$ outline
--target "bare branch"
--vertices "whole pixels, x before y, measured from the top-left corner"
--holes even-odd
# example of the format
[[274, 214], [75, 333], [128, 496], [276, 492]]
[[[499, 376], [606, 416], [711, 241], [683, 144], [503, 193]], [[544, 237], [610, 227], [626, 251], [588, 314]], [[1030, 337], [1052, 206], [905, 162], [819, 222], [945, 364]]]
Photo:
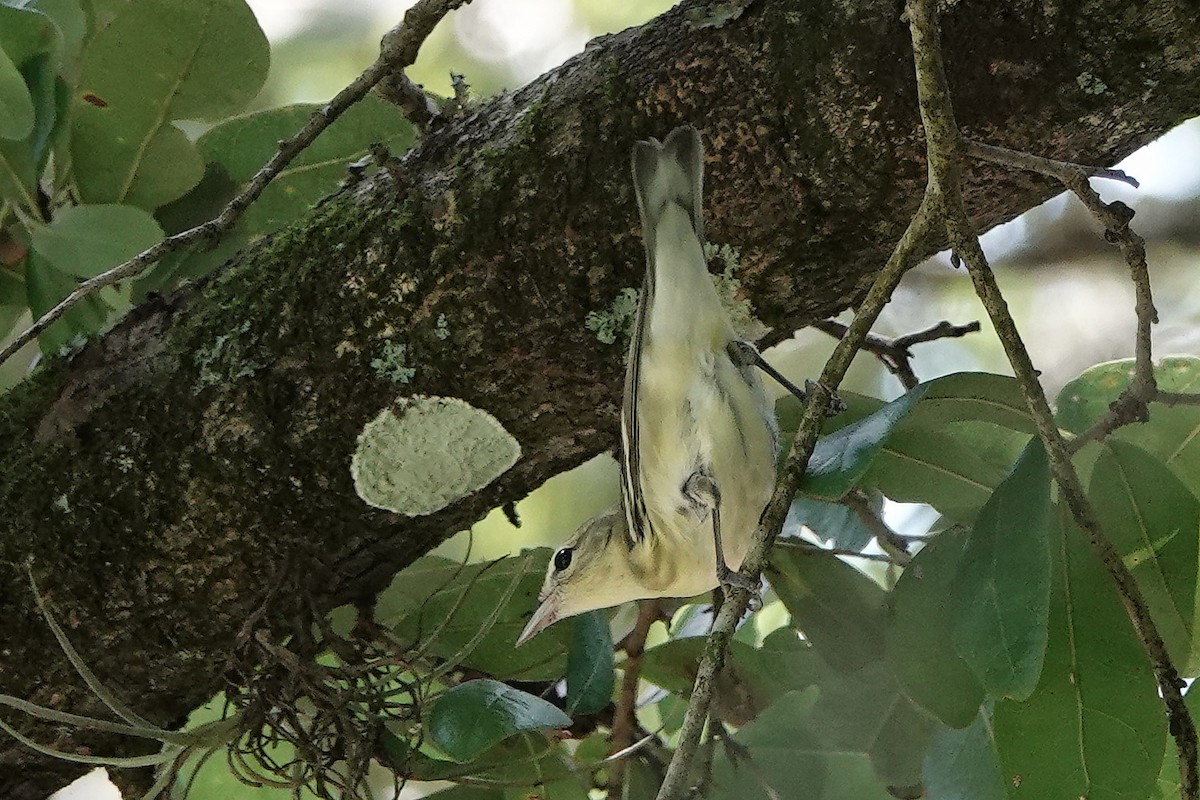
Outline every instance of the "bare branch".
[[1140, 188], [1139, 182], [1122, 170], [1088, 166], [1050, 159], [1022, 152], [972, 141], [966, 141], [966, 155], [970, 157], [1019, 169], [1035, 172], [1056, 178], [1065, 183], [1069, 183], [1080, 176], [1087, 178], [1094, 177], [1122, 182], [1135, 188]]
[[[962, 199], [961, 180], [964, 147], [955, 121], [942, 59], [936, 0], [910, 0], [907, 10], [916, 56], [922, 115], [927, 129], [938, 133], [929, 137], [929, 161], [931, 170], [943, 192], [946, 233], [955, 252], [966, 264], [977, 292], [991, 318], [1028, 403], [1062, 497], [1079, 527], [1087, 534], [1095, 552], [1110, 575], [1155, 672], [1166, 709], [1170, 730], [1178, 748], [1182, 800], [1195, 800], [1200, 792], [1197, 770], [1197, 738], [1193, 720], [1182, 698], [1182, 682], [1136, 583], [1115, 546], [1107, 536], [1071, 462], [1071, 454], [1057, 426], [1033, 364], [972, 227]], [[1116, 225], [1115, 238], [1125, 254], [1138, 288], [1139, 331], [1137, 353], [1137, 379], [1154, 384], [1149, 348], [1149, 327], [1154, 315], [1145, 268], [1144, 243], [1127, 229], [1130, 214], [1123, 219], [1105, 219]], [[1095, 213], [1119, 213], [1119, 209], [1101, 204], [1081, 175], [1074, 176], [1071, 185]]]
[[888, 560], [900, 566], [907, 566], [911, 559], [907, 546], [907, 541], [901, 537], [887, 525], [871, 505], [870, 500], [866, 493], [860, 490], [852, 490], [841, 502], [854, 511], [860, 520], [874, 536], [880, 546], [888, 556]]
[[203, 241], [213, 242], [233, 227], [244, 212], [261, 194], [274, 178], [339, 117], [388, 76], [399, 73], [414, 62], [421, 45], [436, 25], [447, 13], [466, 4], [470, 0], [420, 0], [405, 13], [403, 20], [382, 38], [380, 55], [374, 63], [311, 116], [307, 123], [293, 136], [280, 142], [278, 150], [215, 218], [167, 238], [127, 261], [81, 283], [65, 298], [44, 314], [0, 351], [0, 365], [85, 298], [102, 288], [135, 277], [165, 256], [191, 244]]
[[[947, 321], [942, 321], [927, 329], [909, 334], [891, 340], [872, 334], [868, 336], [861, 349], [874, 354], [891, 374], [895, 375], [906, 389], [911, 389], [920, 382], [911, 365], [911, 346], [946, 338], [957, 338], [980, 331], [980, 323], [976, 321], [962, 325], [954, 325]], [[848, 326], [833, 320], [825, 320], [814, 323], [811, 327], [839, 339], [845, 334]]]
[[[634, 734], [637, 729], [636, 710], [636, 700], [646, 639], [653, 623], [662, 617], [657, 599], [640, 601], [638, 615], [633, 629], [622, 642], [622, 649], [626, 652], [621, 688], [616, 704], [610, 741], [614, 754], [631, 754], [635, 745]], [[610, 799], [624, 796], [625, 772], [625, 762], [623, 758], [616, 758], [611, 766], [607, 795]]]

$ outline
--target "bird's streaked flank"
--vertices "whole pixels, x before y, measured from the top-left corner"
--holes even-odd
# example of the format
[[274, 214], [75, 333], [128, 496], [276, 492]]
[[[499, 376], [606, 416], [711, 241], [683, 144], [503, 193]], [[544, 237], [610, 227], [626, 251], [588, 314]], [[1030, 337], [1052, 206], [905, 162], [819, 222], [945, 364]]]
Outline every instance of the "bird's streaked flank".
[[693, 596], [723, 584], [744, 586], [748, 580], [734, 572], [743, 560], [764, 507], [774, 487], [777, 431], [773, 410], [754, 367], [762, 361], [753, 345], [739, 340], [714, 288], [703, 253], [702, 196], [703, 153], [699, 133], [688, 126], [675, 129], [662, 144], [653, 139], [635, 144], [632, 161], [633, 178], [642, 221], [647, 267], [630, 347], [622, 413], [622, 506], [586, 522], [553, 556], [541, 594], [541, 603], [517, 641], [521, 644], [558, 619], [636, 599]]

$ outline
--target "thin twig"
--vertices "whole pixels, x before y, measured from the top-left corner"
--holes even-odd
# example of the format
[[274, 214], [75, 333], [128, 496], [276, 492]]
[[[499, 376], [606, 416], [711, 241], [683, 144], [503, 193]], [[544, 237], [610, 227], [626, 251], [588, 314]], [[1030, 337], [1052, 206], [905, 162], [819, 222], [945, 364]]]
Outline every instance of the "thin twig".
[[1123, 170], [1088, 166], [1050, 159], [1023, 152], [966, 140], [965, 149], [968, 157], [1047, 175], [1067, 183], [1082, 174], [1085, 178], [1094, 177], [1121, 182], [1138, 189], [1140, 185], [1136, 179], [1126, 174]]
[[[905, 389], [912, 389], [920, 382], [911, 365], [912, 354], [910, 350], [914, 345], [946, 338], [957, 338], [980, 331], [980, 323], [976, 321], [962, 325], [955, 325], [947, 321], [942, 321], [932, 327], [893, 339], [869, 334], [861, 349], [875, 355], [888, 371], [900, 380]], [[845, 335], [848, 326], [834, 320], [823, 320], [812, 324], [813, 328], [839, 339]]]
[[[626, 652], [621, 688], [616, 704], [610, 741], [614, 753], [627, 753], [632, 751], [635, 730], [637, 726], [636, 713], [637, 692], [646, 640], [652, 624], [661, 617], [658, 601], [654, 599], [640, 601], [637, 619], [632, 630], [622, 642], [622, 649]], [[613, 800], [624, 796], [625, 760], [619, 759], [613, 763], [610, 773], [607, 796]]]
[[[1102, 526], [1072, 464], [1070, 452], [1058, 428], [1032, 362], [993, 275], [964, 207], [961, 189], [962, 161], [966, 151], [955, 122], [942, 60], [936, 0], [910, 0], [907, 9], [916, 59], [922, 118], [928, 133], [932, 128], [938, 134], [929, 136], [929, 164], [943, 192], [946, 233], [955, 252], [965, 261], [978, 295], [988, 312], [1023, 391], [1049, 459], [1054, 478], [1075, 522], [1087, 535], [1102, 564], [1109, 573], [1154, 670], [1167, 713], [1169, 730], [1178, 748], [1182, 800], [1196, 800], [1200, 791], [1197, 769], [1197, 742], [1195, 726], [1181, 694], [1184, 684], [1165, 647], [1134, 578]], [[1148, 326], [1144, 352], [1139, 336], [1139, 357], [1145, 356], [1144, 368], [1149, 365]], [[1152, 315], [1152, 303], [1138, 308], [1151, 310], [1141, 321]]]
[[1068, 442], [1068, 450], [1074, 452], [1090, 441], [1101, 440], [1120, 427], [1149, 419], [1149, 404], [1155, 402], [1167, 404], [1200, 404], [1200, 395], [1160, 391], [1153, 370], [1151, 328], [1158, 320], [1153, 301], [1144, 239], [1129, 227], [1135, 212], [1122, 202], [1105, 203], [1088, 181], [1092, 177], [1116, 180], [1138, 188], [1138, 181], [1119, 170], [1096, 168], [1048, 159], [1017, 151], [968, 141], [966, 148], [967, 156], [1014, 168], [1033, 171], [1056, 178], [1072, 191], [1105, 228], [1105, 239], [1119, 248], [1128, 266], [1135, 289], [1136, 336], [1134, 373], [1130, 383], [1110, 405], [1109, 410], [1086, 430]]
[[907, 541], [900, 537], [891, 527], [887, 525], [871, 505], [870, 499], [865, 492], [856, 489], [848, 493], [841, 502], [856, 513], [859, 519], [875, 538], [879, 545], [889, 557], [889, 561], [900, 566], [907, 566], [912, 558], [907, 549]]
[[165, 256], [193, 243], [203, 240], [213, 241], [231, 229], [243, 213], [282, 170], [340, 116], [386, 77], [412, 64], [422, 43], [446, 14], [466, 4], [470, 0], [419, 0], [405, 14], [403, 20], [382, 38], [380, 55], [372, 65], [311, 116], [303, 128], [290, 138], [281, 141], [277, 152], [254, 176], [215, 218], [167, 238], [120, 265], [80, 283], [70, 294], [42, 316], [0, 351], [0, 365], [7, 360], [81, 301], [98, 290], [136, 276]]

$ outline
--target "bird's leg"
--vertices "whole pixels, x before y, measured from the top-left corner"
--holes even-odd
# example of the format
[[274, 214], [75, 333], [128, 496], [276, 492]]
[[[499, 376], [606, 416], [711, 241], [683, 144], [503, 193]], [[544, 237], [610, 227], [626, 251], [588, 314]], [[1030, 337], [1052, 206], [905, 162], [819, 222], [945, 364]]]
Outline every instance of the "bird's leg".
[[[754, 366], [762, 370], [776, 381], [799, 400], [803, 401], [807, 400], [807, 391], [798, 387], [767, 362], [755, 346], [749, 342], [734, 339], [727, 344], [727, 353], [734, 365], [740, 368]], [[831, 393], [831, 399], [826, 412], [826, 416], [833, 416], [845, 410], [844, 404], [835, 393]], [[806, 389], [812, 385], [812, 381], [806, 381]]]
[[716, 576], [721, 587], [727, 591], [732, 587], [744, 589], [751, 594], [751, 610], [761, 609], [761, 601], [758, 597], [759, 581], [748, 577], [730, 568], [725, 560], [720, 529], [720, 491], [715, 481], [709, 476], [701, 472], [696, 472], [690, 476], [683, 487], [684, 493], [696, 503], [708, 506], [711, 511], [715, 549]]

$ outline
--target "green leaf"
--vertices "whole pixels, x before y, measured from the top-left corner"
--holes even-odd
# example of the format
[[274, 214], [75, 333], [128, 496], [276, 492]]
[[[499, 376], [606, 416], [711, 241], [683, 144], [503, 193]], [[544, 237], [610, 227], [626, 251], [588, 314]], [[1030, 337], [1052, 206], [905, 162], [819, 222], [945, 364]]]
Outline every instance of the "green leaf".
[[835, 669], [844, 672], [855, 671], [883, 656], [885, 648], [883, 604], [886, 594], [876, 583], [854, 568], [832, 555], [786, 546], [775, 546], [766, 573], [772, 587], [791, 615], [793, 625], [802, 631], [822, 658]]
[[928, 745], [937, 724], [934, 717], [921, 709], [905, 692], [886, 661], [876, 661], [856, 673], [838, 675], [831, 673], [829, 681], [821, 685], [821, 692], [808, 721], [808, 726], [827, 746], [868, 754], [877, 775], [888, 786], [911, 787], [919, 784]]
[[[350, 108], [279, 174], [243, 218], [245, 232], [252, 235], [271, 231], [293, 220], [324, 196], [334, 191], [345, 176], [346, 166], [368, 154], [371, 143], [382, 143], [393, 153], [404, 153], [415, 141], [415, 132], [400, 110], [372, 95]], [[239, 183], [248, 182], [275, 153], [280, 140], [291, 136], [304, 126], [319, 105], [294, 105], [255, 113], [228, 120], [210, 130], [197, 142], [206, 163], [222, 167], [231, 179]]]
[[[1158, 403], [1150, 405], [1150, 422], [1122, 427], [1111, 436], [1134, 444], [1163, 460], [1189, 488], [1193, 494], [1200, 496], [1200, 406], [1168, 406]], [[1088, 370], [1066, 385], [1058, 396], [1056, 417], [1059, 425], [1074, 432], [1084, 431], [1107, 410], [1108, 405], [1129, 384], [1133, 367], [1132, 359], [1099, 365]], [[1161, 359], [1155, 366], [1156, 382], [1161, 390], [1188, 393], [1200, 392], [1200, 358], [1193, 356], [1175, 356]]]
[[1006, 794], [992, 732], [989, 712], [981, 709], [971, 726], [958, 730], [947, 727], [939, 727], [931, 741], [923, 770], [928, 800], [1005, 800]]
[[997, 701], [993, 719], [995, 740], [1006, 786], [1013, 787], [1009, 796], [1035, 798], [1095, 798], [1105, 800], [1145, 800], [1161, 767], [1166, 725], [1154, 675], [1108, 575], [1092, 551], [1084, 533], [1072, 525], [1065, 507], [1059, 509], [1055, 535], [1054, 572], [1049, 625], [1050, 634], [1041, 678], [1033, 694], [1025, 702]]
[[809, 462], [801, 488], [806, 494], [824, 498], [837, 499], [843, 496], [858, 483], [879, 453], [887, 439], [902, 419], [908, 415], [928, 389], [928, 384], [922, 384], [869, 416], [820, 439]]
[[573, 629], [567, 664], [566, 682], [567, 686], [566, 710], [569, 715], [595, 713], [604, 708], [611, 701], [614, 684], [613, 644], [607, 616], [596, 610], [573, 618]]
[[918, 703], [952, 728], [964, 728], [976, 720], [984, 695], [983, 688], [973, 672], [955, 650], [951, 635], [953, 608], [951, 590], [965, 538], [960, 530], [950, 529], [938, 535], [924, 546], [904, 571], [892, 592], [893, 618], [889, 633], [889, 654], [896, 675], [906, 692]]
[[62, 65], [64, 72], [68, 72], [78, 58], [86, 31], [86, 17], [78, 0], [25, 0], [22, 7], [40, 12], [54, 22], [59, 34], [59, 55], [56, 60]]
[[4, 51], [13, 64], [20, 68], [31, 58], [41, 53], [54, 52], [57, 48], [60, 34], [53, 21], [46, 15], [36, 10], [0, 3], [0, 50]]
[[1107, 533], [1136, 580], [1174, 663], [1184, 674], [1193, 675], [1200, 664], [1200, 643], [1196, 637], [1197, 566], [1200, 561], [1200, 502], [1160, 460], [1132, 445], [1116, 439], [1105, 442], [1094, 467], [1088, 493]]
[[[86, 298], [68, 312], [39, 336], [39, 345], [44, 353], [51, 355], [78, 336], [86, 336], [99, 330], [107, 317], [109, 309], [103, 301], [93, 295]], [[28, 304], [34, 318], [39, 318], [74, 290], [76, 282], [53, 267], [38, 252], [31, 252], [26, 260], [26, 288]]]
[[[378, 597], [377, 614], [380, 623], [394, 627], [396, 635], [406, 642], [416, 642], [441, 658], [459, 658], [461, 664], [502, 679], [555, 680], [563, 675], [571, 626], [563, 623], [552, 627], [518, 649], [514, 643], [535, 607], [551, 550], [543, 548], [487, 564], [463, 565], [437, 556], [425, 556], [398, 574], [390, 587]], [[462, 653], [493, 613], [497, 614], [495, 623], [471, 651]], [[516, 579], [518, 585], [508, 604], [497, 609], [497, 600]]]
[[[817, 682], [827, 669], [808, 643], [801, 640], [792, 629], [782, 628], [771, 633], [758, 649], [740, 640], [731, 640], [725, 668], [718, 676], [715, 703], [720, 717], [729, 722], [745, 724], [788, 692], [805, 689]], [[646, 651], [643, 656], [641, 677], [683, 698], [690, 694], [707, 641], [706, 637], [697, 636], [670, 640]]]
[[1028, 697], [1037, 684], [1046, 645], [1051, 557], [1048, 546], [1050, 521], [1050, 472], [1047, 456], [1039, 440], [1032, 440], [1009, 477], [998, 487], [982, 510], [968, 537], [961, 556], [953, 590], [953, 641], [965, 661], [971, 666], [992, 696]]
[[58, 210], [51, 225], [34, 228], [32, 239], [33, 247], [58, 269], [66, 274], [83, 277], [92, 277], [122, 263], [162, 240], [163, 232], [154, 218], [147, 212], [137, 207], [124, 205], [94, 205], [90, 206], [71, 206]]
[[959, 422], [933, 428], [908, 428], [894, 432], [862, 480], [863, 485], [874, 487], [893, 500], [929, 504], [955, 523], [971, 524], [996, 487], [1007, 476], [1029, 437], [991, 424]]
[[[84, 49], [73, 117], [72, 151], [75, 174], [83, 200], [90, 203], [124, 203], [153, 209], [182, 195], [200, 181], [204, 168], [198, 152], [172, 120], [218, 120], [242, 109], [257, 93], [267, 77], [268, 44], [245, 0], [136, 0], [123, 6], [108, 25], [98, 32]], [[135, 60], [128, 56], [132, 47], [140, 54]]]
[[32, 99], [23, 77], [11, 59], [0, 48], [0, 138], [9, 139], [23, 139], [32, 131], [34, 122], [34, 108]]
[[748, 751], [748, 758], [733, 756], [727, 748], [720, 748], [713, 764], [712, 783], [709, 796], [715, 800], [776, 800], [792, 798], [807, 800], [894, 800], [874, 774], [868, 753], [836, 746], [809, 723], [816, 692], [810, 691], [787, 694], [734, 735], [735, 742]]
[[522, 731], [569, 727], [572, 721], [558, 708], [542, 699], [491, 679], [478, 679], [453, 687], [435, 701], [425, 723], [431, 741], [452, 758], [465, 762], [476, 758], [501, 741]]
[[[1012, 378], [982, 373], [959, 373], [924, 383], [866, 417], [825, 437], [818, 442], [801, 488], [807, 495], [836, 500], [859, 483], [896, 434], [907, 431], [921, 431], [911, 441], [919, 441], [955, 422], [982, 422], [1023, 433], [1032, 432], [1033, 426], [1016, 382]], [[918, 457], [916, 464], [926, 460]]]

